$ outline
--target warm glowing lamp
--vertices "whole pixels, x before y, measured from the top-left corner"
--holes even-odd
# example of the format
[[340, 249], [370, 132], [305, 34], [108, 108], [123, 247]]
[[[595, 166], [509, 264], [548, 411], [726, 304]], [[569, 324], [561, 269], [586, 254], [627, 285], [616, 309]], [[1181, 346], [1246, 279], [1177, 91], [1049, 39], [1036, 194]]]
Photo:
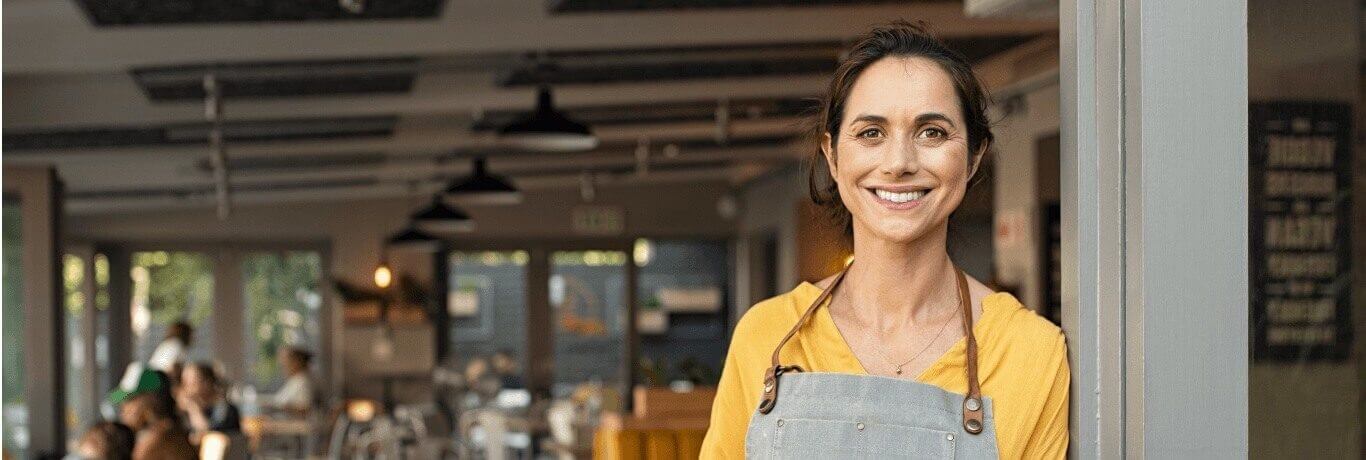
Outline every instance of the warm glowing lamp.
[[376, 286], [382, 289], [388, 288], [391, 284], [393, 280], [393, 274], [391, 269], [385, 261], [381, 261], [374, 271], [374, 281]]

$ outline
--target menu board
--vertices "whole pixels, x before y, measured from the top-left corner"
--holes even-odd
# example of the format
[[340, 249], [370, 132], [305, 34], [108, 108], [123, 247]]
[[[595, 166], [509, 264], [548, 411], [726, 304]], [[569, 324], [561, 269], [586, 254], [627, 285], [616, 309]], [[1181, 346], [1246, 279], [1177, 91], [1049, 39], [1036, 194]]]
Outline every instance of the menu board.
[[1253, 361], [1341, 361], [1348, 357], [1352, 345], [1350, 246], [1351, 108], [1346, 104], [1293, 102], [1250, 103], [1250, 166], [1249, 170], [1250, 210], [1249, 240], [1251, 264], [1250, 283]]

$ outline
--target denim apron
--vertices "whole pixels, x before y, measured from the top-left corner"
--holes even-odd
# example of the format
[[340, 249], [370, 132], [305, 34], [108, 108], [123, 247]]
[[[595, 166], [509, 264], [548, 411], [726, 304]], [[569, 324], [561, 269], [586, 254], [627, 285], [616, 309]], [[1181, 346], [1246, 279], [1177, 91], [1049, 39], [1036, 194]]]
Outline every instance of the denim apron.
[[907, 380], [878, 376], [813, 372], [804, 372], [799, 366], [784, 366], [779, 361], [779, 352], [841, 283], [847, 270], [840, 273], [812, 304], [774, 350], [771, 367], [765, 373], [761, 402], [749, 425], [746, 441], [746, 457], [753, 459], [825, 458], [977, 459], [998, 457], [991, 400], [981, 396], [977, 372], [977, 346], [972, 330], [972, 307], [965, 277], [961, 270], [956, 273], [961, 303], [967, 355], [968, 395], [953, 393], [933, 385]]

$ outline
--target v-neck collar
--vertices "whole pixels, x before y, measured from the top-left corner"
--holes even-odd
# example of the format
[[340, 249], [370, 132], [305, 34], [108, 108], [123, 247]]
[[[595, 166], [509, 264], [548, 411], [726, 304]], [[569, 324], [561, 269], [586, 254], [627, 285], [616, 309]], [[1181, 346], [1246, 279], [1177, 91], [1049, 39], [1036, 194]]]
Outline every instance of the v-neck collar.
[[[829, 299], [818, 310], [812, 318], [811, 330], [804, 334], [799, 332], [798, 337], [806, 343], [812, 338], [820, 340], [820, 344], [839, 360], [838, 371], [856, 373], [862, 375], [871, 375], [857, 357], [834, 321], [829, 309]], [[939, 372], [942, 367], [951, 365], [955, 359], [966, 359], [966, 337], [960, 337], [955, 343], [915, 377], [913, 381], [926, 384], [926, 379]], [[994, 297], [1010, 294], [996, 291], [982, 299], [982, 312], [980, 317], [974, 318], [973, 331], [980, 347], [982, 341], [985, 325], [993, 316]], [[803, 310], [823, 292], [821, 288], [809, 282], [803, 281], [796, 289], [801, 292], [797, 306]]]

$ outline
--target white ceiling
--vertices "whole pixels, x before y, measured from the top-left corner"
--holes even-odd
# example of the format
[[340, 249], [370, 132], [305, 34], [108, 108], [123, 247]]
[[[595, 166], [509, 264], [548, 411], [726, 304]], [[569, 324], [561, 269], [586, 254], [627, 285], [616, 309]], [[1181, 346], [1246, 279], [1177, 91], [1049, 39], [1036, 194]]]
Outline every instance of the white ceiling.
[[[439, 19], [95, 27], [75, 0], [3, 0], [4, 77], [3, 122], [8, 147], [11, 134], [98, 128], [146, 128], [203, 122], [204, 106], [195, 100], [153, 102], [130, 72], [149, 67], [346, 59], [414, 58], [418, 72], [409, 93], [227, 99], [223, 113], [229, 121], [387, 117], [397, 119], [391, 136], [312, 140], [228, 142], [230, 159], [311, 155], [378, 153], [386, 159], [380, 166], [261, 169], [230, 172], [236, 200], [259, 203], [407, 194], [413, 185], [434, 189], [443, 178], [465, 173], [467, 160], [446, 158], [447, 153], [464, 149], [497, 150], [497, 141], [489, 131], [471, 131], [472, 123], [488, 112], [529, 109], [534, 101], [534, 87], [498, 85], [501, 66], [533, 53], [569, 53], [588, 65], [669, 61], [678, 55], [724, 58], [736, 53], [808, 55], [813, 44], [839, 45], [873, 25], [898, 18], [927, 20], [943, 38], [1053, 35], [1056, 21], [965, 18], [961, 3], [850, 5], [710, 10], [704, 9], [558, 14], [548, 13], [545, 0], [447, 0]], [[772, 142], [705, 145], [717, 135], [717, 123], [706, 118], [595, 125], [604, 145], [599, 151], [576, 154], [493, 154], [489, 165], [530, 186], [573, 187], [582, 173], [636, 165], [636, 143], [648, 139], [650, 175], [602, 175], [604, 181], [723, 180], [738, 184], [802, 154], [780, 139], [797, 134], [801, 120], [790, 113], [772, 116], [732, 117], [727, 138], [736, 142], [757, 138]], [[74, 212], [108, 212], [176, 206], [213, 206], [213, 195], [189, 192], [213, 186], [213, 175], [199, 165], [209, 156], [206, 145], [189, 143], [115, 147], [7, 150], [4, 163], [54, 163], [72, 195], [67, 207]], [[571, 111], [609, 106], [650, 108], [668, 104], [733, 102], [733, 113], [746, 113], [744, 102], [817, 96], [829, 75], [813, 73], [674, 80], [669, 78], [555, 86], [556, 105]], [[343, 185], [272, 191], [268, 185], [303, 184], [329, 180], [349, 180]], [[663, 147], [672, 142], [694, 145], [665, 156]], [[538, 168], [571, 171], [560, 176], [537, 173]]]

